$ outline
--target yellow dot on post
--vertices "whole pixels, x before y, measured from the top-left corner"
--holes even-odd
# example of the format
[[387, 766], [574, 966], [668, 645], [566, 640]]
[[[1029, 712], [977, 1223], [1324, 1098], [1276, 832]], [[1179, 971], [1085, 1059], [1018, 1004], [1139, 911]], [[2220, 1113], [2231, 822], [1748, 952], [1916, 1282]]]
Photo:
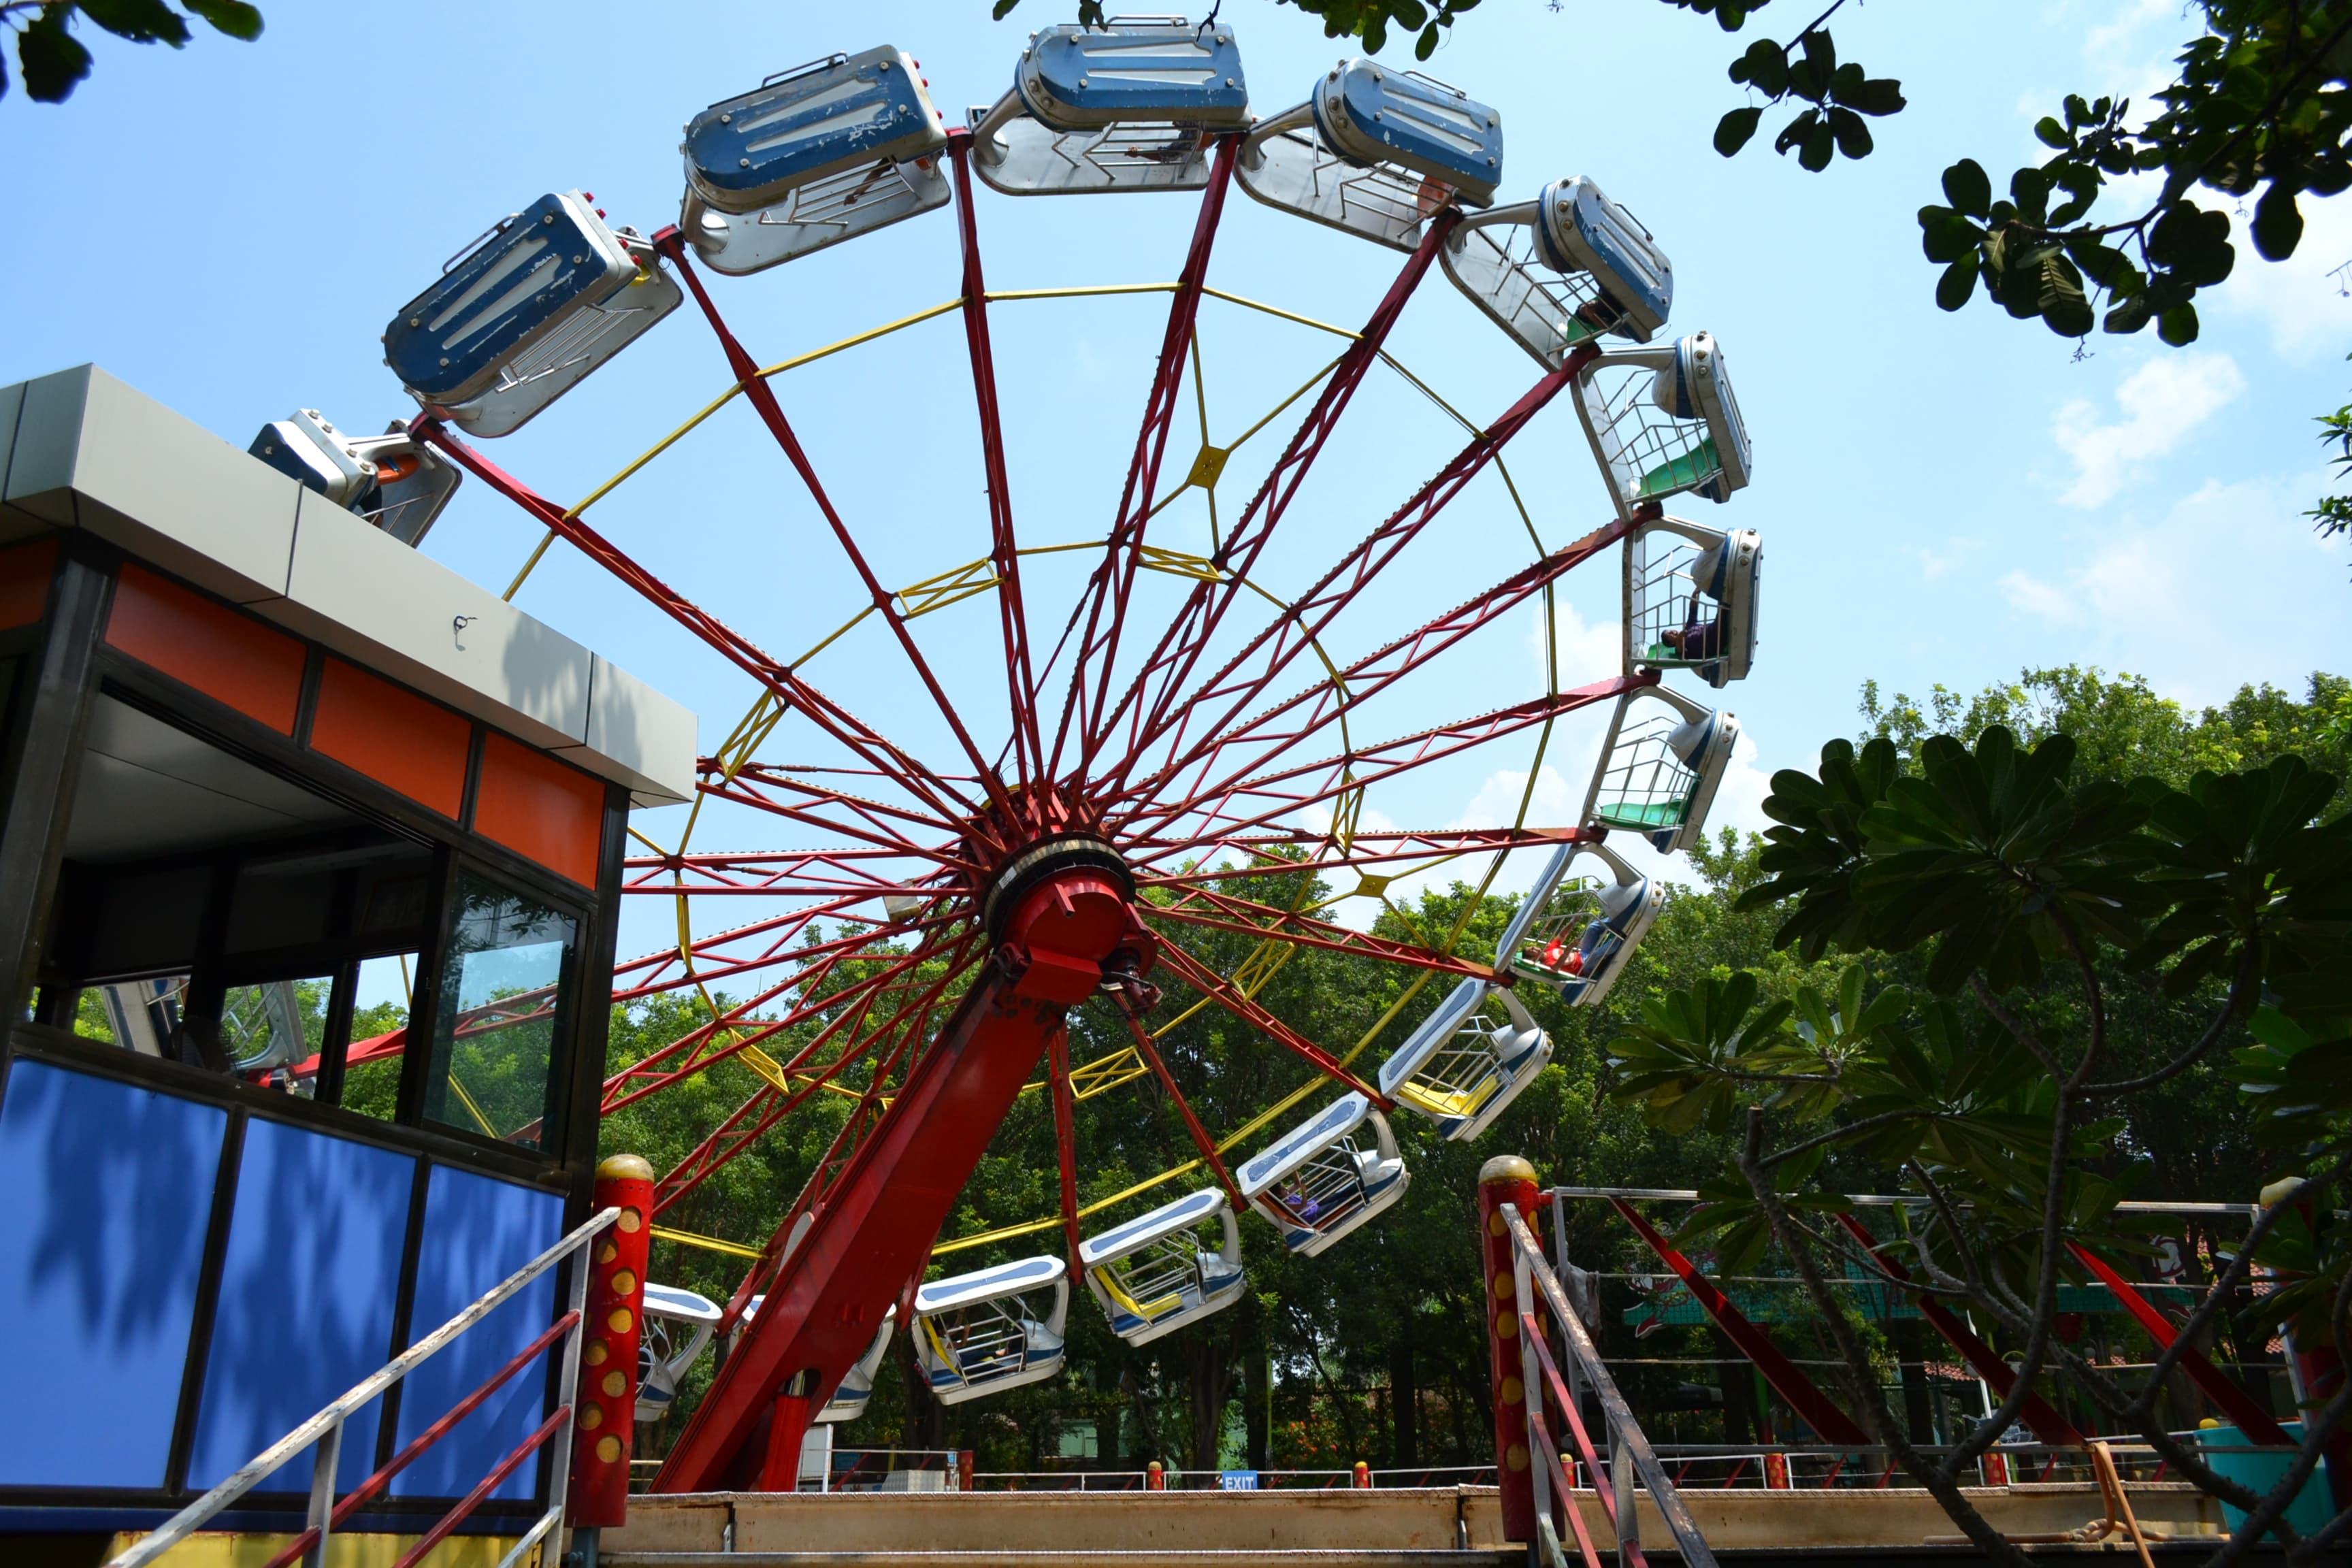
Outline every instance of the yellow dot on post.
[[600, 1265], [612, 1263], [617, 1257], [617, 1247], [607, 1239], [600, 1248], [597, 1254], [597, 1261]]
[[1528, 1452], [1523, 1445], [1514, 1444], [1507, 1450], [1506, 1459], [1508, 1468], [1514, 1473], [1523, 1471], [1528, 1467]]
[[635, 1291], [637, 1281], [633, 1272], [627, 1269], [621, 1269], [612, 1277], [611, 1285], [614, 1291], [620, 1296], [628, 1296]]
[[1498, 1300], [1510, 1300], [1516, 1294], [1514, 1273], [1508, 1269], [1496, 1272], [1493, 1280], [1493, 1291]]
[[625, 1334], [633, 1328], [635, 1320], [631, 1310], [625, 1306], [614, 1309], [608, 1318], [608, 1325], [613, 1331]]
[[609, 1396], [617, 1397], [625, 1393], [627, 1386], [627, 1377], [622, 1370], [616, 1368], [605, 1374], [601, 1384], [603, 1392]]
[[615, 1462], [621, 1458], [623, 1447], [618, 1436], [607, 1435], [597, 1442], [595, 1451], [599, 1461], [608, 1464]]
[[1506, 1378], [1500, 1388], [1501, 1398], [1505, 1404], [1516, 1405], [1523, 1403], [1524, 1386], [1519, 1378], [1514, 1376]]
[[1507, 1312], [1497, 1313], [1496, 1320], [1496, 1328], [1498, 1336], [1506, 1340], [1515, 1338], [1518, 1331], [1518, 1324], [1517, 1315]]
[[582, 1411], [581, 1423], [583, 1429], [593, 1430], [602, 1426], [605, 1414], [600, 1405], [590, 1404]]
[[617, 1222], [617, 1228], [625, 1233], [635, 1234], [643, 1226], [643, 1216], [635, 1207], [622, 1210]]
[[1506, 1226], [1501, 1214], [1497, 1211], [1490, 1214], [1487, 1227], [1490, 1235], [1499, 1238], [1506, 1234]]
[[600, 1365], [606, 1360], [609, 1352], [605, 1344], [601, 1341], [595, 1341], [589, 1343], [585, 1352], [585, 1360], [590, 1366]]

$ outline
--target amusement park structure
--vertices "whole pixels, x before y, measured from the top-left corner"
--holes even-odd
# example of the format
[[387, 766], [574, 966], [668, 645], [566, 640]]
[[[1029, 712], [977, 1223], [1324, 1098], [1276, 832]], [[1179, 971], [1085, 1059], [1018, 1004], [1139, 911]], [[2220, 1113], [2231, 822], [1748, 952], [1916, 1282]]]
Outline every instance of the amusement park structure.
[[[1331, 1248], [1407, 1191], [1393, 1116], [1423, 1117], [1444, 1139], [1478, 1138], [1550, 1058], [1526, 994], [1601, 1004], [1662, 906], [1654, 858], [1694, 844], [1738, 744], [1738, 721], [1696, 694], [1747, 677], [1755, 658], [1760, 542], [1665, 511], [1682, 495], [1722, 502], [1748, 482], [1752, 452], [1716, 338], [1667, 332], [1675, 273], [1651, 231], [1585, 176], [1507, 184], [1501, 114], [1453, 87], [1366, 58], [1334, 65], [1295, 107], [1254, 114], [1234, 27], [1213, 19], [1046, 27], [1024, 47], [1011, 91], [951, 124], [911, 55], [892, 47], [824, 58], [692, 116], [677, 224], [615, 227], [584, 190], [541, 195], [467, 247], [387, 322], [383, 353], [419, 412], [366, 437], [307, 409], [266, 426], [245, 458], [205, 453], [196, 499], [152, 500], [118, 472], [161, 414], [92, 371], [8, 390], [7, 515], [55, 576], [18, 605], [23, 668], [46, 683], [68, 632], [87, 644], [74, 686], [39, 685], [28, 734], [57, 733], [14, 773], [5, 867], [31, 894], [5, 913], [21, 1031], [6, 1105], [35, 1061], [149, 1075], [164, 1089], [409, 1151], [426, 1173], [471, 1163], [563, 1195], [506, 1268], [588, 1226], [595, 1119], [732, 1061], [759, 1089], [617, 1213], [631, 1235], [820, 1096], [849, 1102], [839, 1135], [724, 1304], [623, 1275], [616, 1313], [675, 1330], [674, 1352], [614, 1368], [623, 1441], [581, 1450], [626, 1468], [625, 1412], [661, 1410], [707, 1344], [729, 1346], [653, 1485], [662, 1493], [793, 1488], [807, 1426], [858, 1411], [889, 1335], [905, 1332], [940, 1398], [971, 1399], [1057, 1373], [1073, 1294], [1089, 1296], [1121, 1339], [1141, 1345], [1230, 1305], [1245, 1289], [1241, 1227], [1263, 1220], [1297, 1253]], [[76, 741], [119, 685], [151, 714], [356, 805], [349, 836], [426, 843], [432, 917], [373, 934], [331, 889], [331, 933], [277, 967], [225, 963], [213, 935], [116, 953], [104, 921], [130, 855], [82, 832], [109, 805], [71, 784]], [[789, 370], [943, 316], [960, 322], [978, 430], [987, 553], [893, 588], [791, 418]], [[591, 510], [740, 398], [774, 443], [861, 593], [844, 626], [790, 658], [764, 640], [807, 628], [730, 626], [590, 521]], [[1122, 483], [1084, 547], [1023, 540], [992, 345], [1003, 306], [1024, 297], [1164, 294], [1167, 312]], [[579, 724], [531, 715], [532, 684], [485, 697], [475, 650], [503, 638], [509, 674], [562, 641], [510, 603], [552, 546], [576, 551], [727, 664], [752, 700], [712, 753], [687, 761], [678, 712], [593, 654]], [[553, 500], [487, 450], [676, 313], [700, 317], [717, 344], [714, 400], [577, 503]], [[1393, 373], [1426, 393], [1462, 429], [1458, 450], [1295, 593], [1263, 587], [1275, 540], [1367, 382]], [[1168, 193], [1198, 212], [1171, 282], [992, 292], [982, 264], [983, 197]], [[952, 244], [949, 303], [789, 361], [763, 364], [720, 309], [731, 283], [835, 245]], [[1599, 757], [1574, 821], [1530, 823], [1535, 774], [1514, 821], [1416, 832], [1364, 826], [1368, 801], [1480, 748], [1548, 743], [1558, 721], [1605, 708]], [[1352, 328], [1213, 288], [1211, 265], [1235, 185], [1256, 204], [1397, 253], [1394, 279]], [[959, 1195], [1017, 1098], [1041, 1073], [1058, 1131], [1060, 1196], [1057, 1252], [929, 1279]], [[1494, 690], [1471, 670], [1479, 631], [1540, 612], [1549, 648], [1556, 584], [1615, 552], [1621, 658], [1571, 684], [1550, 655], [1535, 689], [1379, 740], [1362, 732], [1405, 696]], [[1251, 870], [1337, 875], [1376, 900], [1397, 879], [1479, 856], [1485, 891], [1513, 853], [1542, 862], [1490, 962], [1460, 952], [1465, 931], [1343, 923], [1324, 905], [1257, 903], [1231, 890]], [[1210, 303], [1336, 340], [1336, 357], [1236, 440], [1210, 442], [1199, 323]], [[1403, 313], [1449, 308], [1436, 276], [1535, 363], [1532, 382], [1482, 423], [1452, 412], [1391, 346]], [[1179, 1090], [1159, 1041], [1206, 1008], [1297, 1059], [1306, 1085], [1242, 1129], [1207, 1127]], [[1147, 1076], [1169, 1094], [1197, 1148], [1196, 1165], [1082, 1205], [1072, 1129], [1083, 1100]], [[1536, 546], [1467, 599], [1392, 622], [1398, 562], [1458, 504], [1509, 509]], [[415, 551], [467, 478], [520, 508], [545, 537], [502, 598], [451, 584]], [[612, 1003], [687, 991], [709, 1006], [692, 1033], [601, 1074], [604, 986], [621, 902], [676, 900], [680, 942], [612, 967]], [[1396, 967], [1403, 994], [1360, 1040], [1331, 1041], [1259, 1000], [1282, 962], [1308, 949]], [[348, 740], [360, 778], [317, 771], [345, 663], [447, 731], [455, 772], [426, 799], [389, 728]], [[1601, 479], [1592, 514], [1561, 538], [1523, 503], [1504, 456], [1524, 431], [1573, 415]], [[916, 727], [947, 738], [935, 757], [814, 684], [820, 655], [845, 638], [904, 668]], [[625, 809], [688, 796], [778, 825], [793, 847], [724, 854], [652, 840]], [[599, 779], [593, 835], [541, 852], [533, 807], [501, 816], [499, 769]], [[159, 1477], [84, 1502], [151, 1512], [210, 1475], [185, 1458], [207, 1400], [201, 1364], [173, 1384]], [[425, 974], [405, 1027], [349, 1038], [353, 966], [398, 952]], [[987, 717], [915, 623], [957, 604], [990, 602]], [[404, 1304], [374, 1344], [397, 1352], [436, 1321], [415, 1282], [436, 1230], [421, 1197], [388, 1232]], [[226, 650], [200, 668], [108, 630], [145, 593]], [[291, 579], [233, 573], [263, 503], [298, 518]], [[269, 657], [293, 671], [282, 742], [236, 729], [258, 716], [238, 670]], [[1287, 415], [1289, 434], [1236, 510], [1217, 510], [1236, 447]], [[362, 1131], [341, 1102], [359, 1068], [398, 1062], [398, 1108]], [[303, 585], [310, 541], [348, 534], [341, 600]], [[328, 973], [342, 1024], [304, 1036], [294, 977]], [[557, 921], [575, 922], [560, 963], [462, 971], [469, 954], [548, 948]], [[1125, 1045], [1074, 1063], [1068, 1018], [1082, 1007], [1111, 1021]], [[197, 931], [239, 916], [224, 870], [184, 897]], [[1165, 460], [1188, 402], [1201, 409], [1200, 451], [1180, 479]], [[1047, 557], [1086, 552], [1068, 605], [1045, 604]], [[530, 909], [467, 876], [482, 853], [539, 896]], [[189, 1290], [223, 1324], [234, 1310], [208, 1253]], [[85, 994], [115, 1020], [110, 1048], [74, 1037]], [[702, 912], [749, 900], [777, 911], [721, 930]], [[508, 1355], [550, 1343], [552, 1294]], [[1212, 932], [1249, 944], [1237, 966], [1196, 952]], [[1176, 584], [1164, 622], [1146, 580]]]

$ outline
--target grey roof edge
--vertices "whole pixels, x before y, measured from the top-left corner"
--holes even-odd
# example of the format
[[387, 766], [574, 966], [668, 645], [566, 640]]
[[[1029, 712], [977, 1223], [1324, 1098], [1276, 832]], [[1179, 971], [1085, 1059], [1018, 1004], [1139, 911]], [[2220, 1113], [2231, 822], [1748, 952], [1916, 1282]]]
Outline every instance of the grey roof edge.
[[0, 541], [81, 527], [134, 555], [279, 622], [361, 665], [404, 682], [627, 789], [636, 805], [682, 803], [695, 794], [697, 717], [687, 708], [439, 563], [404, 545], [91, 363], [13, 384], [0, 393]]

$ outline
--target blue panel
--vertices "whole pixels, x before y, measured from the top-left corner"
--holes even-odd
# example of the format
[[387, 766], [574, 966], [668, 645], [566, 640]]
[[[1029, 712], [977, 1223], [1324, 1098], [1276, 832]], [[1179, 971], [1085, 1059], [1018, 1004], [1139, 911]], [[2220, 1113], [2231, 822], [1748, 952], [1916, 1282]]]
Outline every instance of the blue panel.
[[[410, 1342], [425, 1338], [561, 1237], [562, 1196], [438, 1165], [429, 1177], [415, 1298], [410, 1320]], [[398, 1443], [404, 1445], [503, 1366], [557, 1316], [551, 1269], [409, 1377], [399, 1412]], [[392, 1484], [394, 1496], [458, 1497], [475, 1486], [544, 1419], [547, 1357], [542, 1353], [425, 1454]], [[491, 1497], [526, 1500], [534, 1495], [537, 1463], [526, 1460]]]
[[5, 1384], [10, 1419], [0, 1423], [0, 1474], [10, 1485], [156, 1488], [163, 1481], [226, 1120], [224, 1110], [105, 1079], [20, 1058], [9, 1071], [0, 1109], [0, 1163], [20, 1184], [18, 1199], [0, 1207], [0, 1335], [15, 1348]]
[[[189, 1473], [192, 1487], [208, 1489], [388, 1361], [415, 1164], [409, 1156], [257, 1117], [247, 1123]], [[346, 1489], [373, 1471], [380, 1406], [373, 1404], [347, 1422], [337, 1478]], [[305, 1454], [261, 1484], [261, 1490], [309, 1489], [312, 1460]]]
[[1038, 33], [1016, 73], [1016, 89], [1031, 115], [1055, 131], [1073, 132], [1119, 122], [1198, 124], [1230, 130], [1246, 128], [1248, 99], [1238, 49], [1231, 27], [1123, 24], [1104, 28], [1066, 23]]
[[1502, 134], [1497, 111], [1413, 73], [1402, 73], [1370, 59], [1359, 58], [1335, 70], [1318, 83], [1312, 101], [1316, 123], [1323, 140], [1344, 158], [1365, 163], [1391, 163], [1454, 186], [1465, 201], [1479, 207], [1489, 204], [1501, 175]]
[[870, 166], [885, 158], [906, 161], [935, 152], [945, 144], [946, 135], [911, 61], [902, 51], [885, 46], [850, 57], [835, 58], [704, 110], [686, 128], [684, 145], [691, 184], [714, 205], [730, 212], [751, 212], [779, 201], [793, 188], [833, 173]]

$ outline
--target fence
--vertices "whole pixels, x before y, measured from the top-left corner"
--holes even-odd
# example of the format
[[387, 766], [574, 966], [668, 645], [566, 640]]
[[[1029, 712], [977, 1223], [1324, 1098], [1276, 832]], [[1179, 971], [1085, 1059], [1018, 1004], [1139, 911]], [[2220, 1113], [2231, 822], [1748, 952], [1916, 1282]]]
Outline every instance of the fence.
[[[520, 1466], [544, 1447], [552, 1447], [548, 1507], [503, 1558], [498, 1568], [512, 1568], [551, 1534], [562, 1520], [566, 1500], [582, 1325], [591, 1270], [586, 1264], [588, 1244], [620, 1219], [620, 1209], [607, 1207], [572, 1231], [430, 1334], [309, 1419], [107, 1564], [107, 1568], [144, 1568], [305, 1451], [313, 1450], [313, 1475], [306, 1528], [263, 1568], [287, 1568], [299, 1558], [307, 1568], [321, 1568], [331, 1532], [383, 1492], [392, 1480], [552, 1344], [562, 1338], [562, 1405], [435, 1524], [394, 1568], [413, 1568], [467, 1518]], [[578, 1254], [583, 1263], [572, 1271], [569, 1309], [512, 1359], [337, 1502], [334, 1490], [345, 1422], [551, 1268]]]

